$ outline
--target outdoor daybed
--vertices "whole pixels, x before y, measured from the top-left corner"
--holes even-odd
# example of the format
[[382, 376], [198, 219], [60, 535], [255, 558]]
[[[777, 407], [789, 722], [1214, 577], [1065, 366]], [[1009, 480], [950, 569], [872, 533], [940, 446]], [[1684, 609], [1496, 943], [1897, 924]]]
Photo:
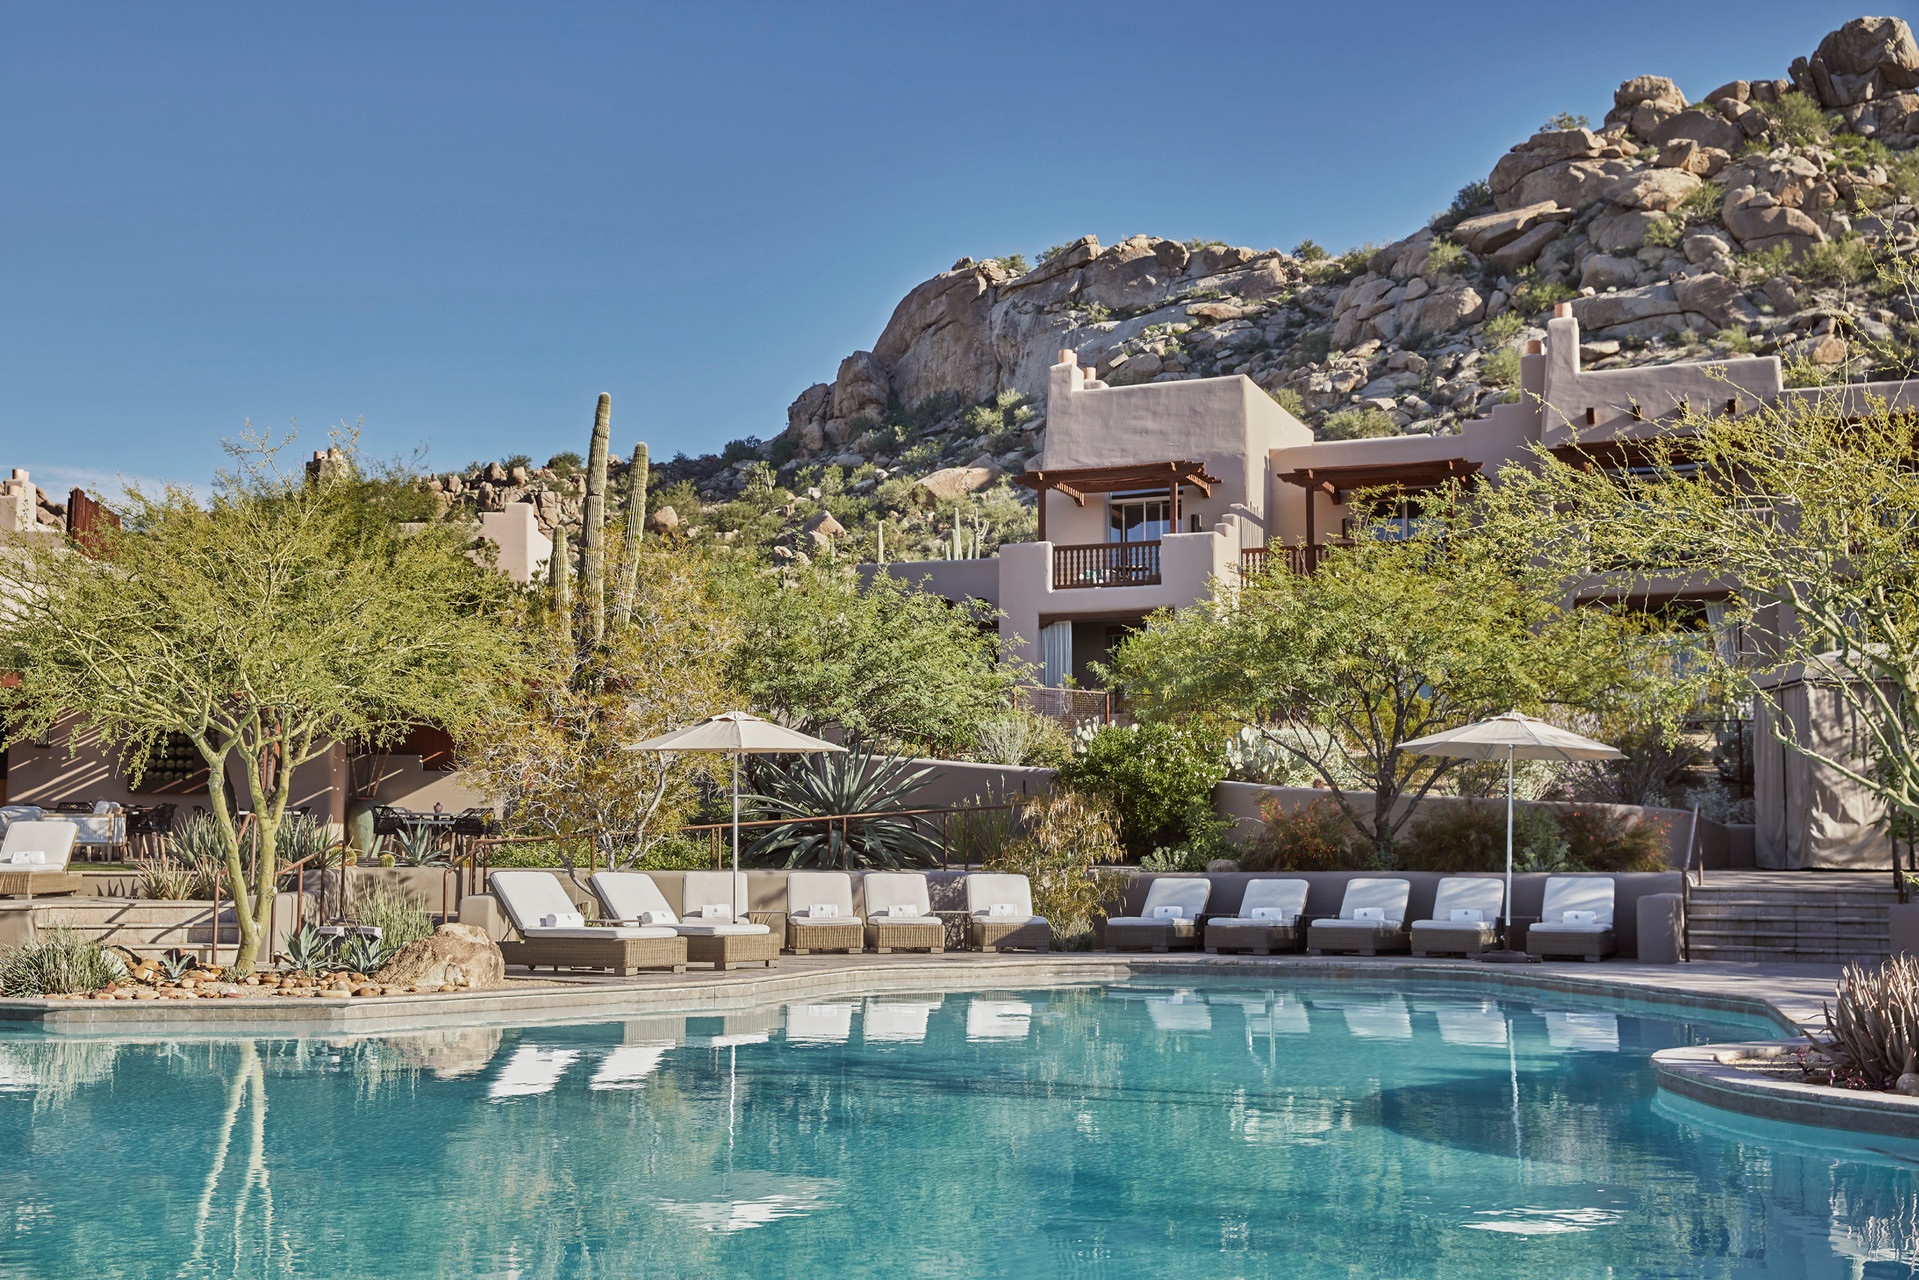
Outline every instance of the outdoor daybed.
[[529, 967], [606, 969], [623, 976], [644, 968], [664, 968], [683, 973], [687, 960], [687, 941], [673, 928], [661, 926], [588, 927], [554, 874], [533, 870], [503, 870], [491, 872], [488, 885], [518, 932], [520, 939], [499, 942], [505, 964]]
[[79, 892], [83, 885], [82, 876], [68, 869], [77, 828], [72, 822], [57, 820], [16, 820], [9, 823], [4, 838], [0, 840], [0, 896], [32, 898], [36, 896], [71, 894]]
[[1275, 951], [1291, 951], [1296, 949], [1303, 935], [1299, 925], [1308, 894], [1308, 882], [1296, 879], [1261, 879], [1247, 882], [1237, 915], [1211, 917], [1204, 923], [1204, 943], [1206, 952], [1249, 951], [1257, 955], [1268, 955]]
[[1359, 877], [1348, 882], [1338, 918], [1315, 920], [1309, 927], [1309, 951], [1316, 955], [1325, 952], [1350, 952], [1365, 956], [1408, 949], [1405, 915], [1410, 893], [1410, 883], [1402, 879]]
[[[684, 896], [687, 913], [684, 919], [672, 911], [653, 877], [641, 872], [598, 872], [588, 882], [610, 918], [625, 924], [672, 927], [685, 941], [687, 961], [724, 970], [734, 963], [760, 962], [770, 969], [778, 958], [781, 940], [767, 925], [733, 920], [733, 905], [724, 882], [729, 873], [692, 873], [687, 876]], [[696, 877], [721, 882], [716, 885], [694, 884]], [[744, 900], [743, 885], [736, 896]], [[709, 897], [722, 901], [706, 902]]]
[[894, 950], [922, 949], [937, 953], [944, 951], [945, 925], [931, 910], [927, 876], [918, 872], [867, 872], [862, 880], [866, 911], [864, 941], [875, 953], [884, 954]]
[[860, 953], [864, 940], [864, 924], [853, 912], [852, 879], [847, 872], [793, 871], [788, 878], [787, 944], [797, 956], [813, 951], [843, 950], [850, 954]]
[[1503, 882], [1497, 878], [1451, 877], [1441, 881], [1437, 891], [1431, 918], [1411, 924], [1411, 952], [1416, 958], [1432, 954], [1452, 954], [1474, 956], [1489, 948], [1497, 938], [1497, 921], [1504, 901]]
[[1526, 950], [1537, 957], [1572, 956], [1595, 962], [1615, 952], [1614, 913], [1614, 881], [1608, 876], [1553, 877], [1547, 879], [1540, 922], [1528, 927]]
[[1211, 881], [1203, 878], [1165, 877], [1152, 882], [1139, 917], [1110, 917], [1105, 925], [1104, 942], [1106, 951], [1149, 949], [1156, 952], [1166, 952], [1174, 943], [1195, 944], [1197, 939], [1197, 920], [1210, 895]]
[[1046, 952], [1050, 949], [1051, 933], [1049, 920], [1033, 913], [1029, 880], [1025, 875], [1009, 873], [971, 873], [964, 877], [970, 944], [984, 953], [1019, 948]]

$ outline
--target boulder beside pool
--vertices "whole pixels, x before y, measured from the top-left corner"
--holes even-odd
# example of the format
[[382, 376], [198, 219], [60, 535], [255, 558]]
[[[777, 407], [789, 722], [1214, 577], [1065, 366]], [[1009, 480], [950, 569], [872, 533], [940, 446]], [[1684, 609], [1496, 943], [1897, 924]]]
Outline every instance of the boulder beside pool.
[[373, 979], [384, 985], [455, 987], [465, 989], [495, 989], [505, 986], [503, 955], [484, 929], [472, 925], [444, 924], [431, 935], [403, 945]]

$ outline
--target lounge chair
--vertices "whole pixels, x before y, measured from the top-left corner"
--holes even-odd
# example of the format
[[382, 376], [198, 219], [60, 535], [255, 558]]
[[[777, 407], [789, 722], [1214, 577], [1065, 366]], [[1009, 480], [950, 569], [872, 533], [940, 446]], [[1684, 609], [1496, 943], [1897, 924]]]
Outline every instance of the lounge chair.
[[690, 903], [685, 919], [673, 912], [653, 878], [642, 872], [598, 872], [588, 882], [609, 918], [626, 925], [667, 926], [685, 939], [688, 963], [711, 964], [716, 970], [725, 970], [729, 965], [757, 961], [770, 968], [778, 958], [780, 941], [767, 925], [733, 920], [731, 903]]
[[1249, 951], [1257, 955], [1268, 955], [1275, 951], [1294, 951], [1304, 935], [1299, 923], [1308, 894], [1308, 882], [1296, 879], [1262, 879], [1247, 882], [1237, 915], [1210, 917], [1204, 924], [1204, 948], [1209, 954], [1221, 951]]
[[1309, 930], [1309, 950], [1314, 956], [1326, 952], [1352, 952], [1364, 956], [1408, 949], [1405, 915], [1410, 893], [1410, 882], [1398, 879], [1361, 877], [1348, 881], [1338, 918], [1313, 921]]
[[853, 911], [852, 878], [847, 872], [794, 871], [788, 877], [787, 945], [798, 956], [813, 951], [843, 950], [850, 954], [859, 954], [864, 940], [864, 923]]
[[1504, 883], [1498, 878], [1452, 877], [1442, 881], [1437, 891], [1431, 918], [1411, 924], [1411, 952], [1416, 958], [1434, 954], [1454, 954], [1474, 956], [1491, 946], [1497, 938], [1497, 923], [1504, 900]]
[[878, 955], [895, 950], [923, 949], [936, 953], [944, 951], [945, 923], [932, 913], [927, 877], [919, 872], [868, 872], [862, 879], [866, 913], [864, 943]]
[[1174, 943], [1196, 944], [1198, 918], [1210, 895], [1211, 881], [1196, 877], [1163, 877], [1152, 881], [1140, 916], [1108, 918], [1104, 936], [1105, 951], [1112, 952], [1123, 949], [1167, 952]]
[[1615, 952], [1614, 913], [1614, 881], [1608, 876], [1552, 877], [1547, 879], [1540, 922], [1528, 928], [1526, 948], [1534, 956], [1572, 956], [1595, 962]]
[[77, 829], [73, 823], [61, 820], [15, 820], [8, 825], [4, 838], [0, 838], [0, 897], [32, 897], [78, 893], [83, 885], [83, 876], [68, 869]]
[[673, 928], [662, 926], [587, 927], [555, 875], [538, 870], [502, 870], [491, 873], [488, 886], [519, 934], [519, 939], [499, 942], [504, 962], [528, 967], [608, 969], [621, 976], [644, 968], [664, 968], [683, 973], [687, 960], [687, 941]]
[[1050, 950], [1051, 932], [1049, 919], [1033, 914], [1029, 881], [1025, 875], [1010, 873], [970, 873], [965, 878], [966, 909], [969, 917], [969, 939], [972, 946], [983, 952], [997, 952], [1008, 949], [1031, 949], [1044, 953]]
[[40, 821], [44, 812], [38, 805], [0, 805], [0, 837], [2, 837], [11, 824], [18, 821]]

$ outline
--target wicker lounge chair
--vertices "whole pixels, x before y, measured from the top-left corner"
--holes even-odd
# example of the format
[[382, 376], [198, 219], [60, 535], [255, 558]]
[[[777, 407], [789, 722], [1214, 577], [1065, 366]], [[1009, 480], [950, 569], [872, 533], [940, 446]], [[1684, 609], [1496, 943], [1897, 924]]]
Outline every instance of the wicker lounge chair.
[[921, 949], [937, 953], [944, 951], [945, 925], [931, 910], [928, 884], [925, 874], [917, 872], [868, 872], [862, 880], [865, 903], [865, 945], [879, 955], [895, 950]]
[[966, 906], [969, 918], [969, 936], [973, 947], [985, 952], [996, 952], [1008, 949], [1031, 949], [1041, 952], [1049, 952], [1051, 939], [1050, 921], [1033, 913], [1029, 881], [1025, 875], [1006, 873], [972, 873], [965, 877]]
[[1442, 881], [1437, 891], [1431, 918], [1411, 923], [1411, 953], [1416, 957], [1438, 954], [1476, 955], [1490, 947], [1497, 939], [1497, 922], [1504, 899], [1504, 883], [1497, 878], [1453, 877]]
[[1210, 895], [1211, 881], [1198, 877], [1163, 877], [1152, 882], [1140, 915], [1135, 917], [1115, 917], [1107, 919], [1104, 937], [1105, 951], [1112, 952], [1123, 949], [1167, 952], [1175, 944], [1197, 945], [1197, 920]]
[[864, 940], [864, 923], [853, 913], [852, 878], [847, 872], [813, 872], [795, 871], [788, 876], [787, 945], [798, 956], [813, 951], [843, 950], [850, 954], [859, 954]]
[[1614, 881], [1608, 876], [1553, 877], [1547, 879], [1540, 922], [1528, 927], [1526, 949], [1535, 956], [1572, 956], [1595, 962], [1617, 951], [1614, 924]]
[[672, 911], [654, 879], [642, 872], [598, 872], [588, 881], [609, 918], [625, 924], [669, 926], [686, 940], [688, 963], [709, 964], [721, 971], [733, 964], [759, 962], [770, 968], [777, 959], [780, 941], [767, 925], [733, 920], [731, 903], [692, 903], [686, 919]]
[[1296, 879], [1263, 879], [1247, 882], [1237, 915], [1209, 918], [1204, 925], [1205, 950], [1210, 954], [1222, 951], [1247, 951], [1260, 955], [1296, 950], [1304, 935], [1299, 923], [1308, 894], [1308, 882]]
[[[1351, 952], [1366, 956], [1409, 949], [1405, 917], [1410, 891], [1410, 882], [1398, 879], [1359, 877], [1348, 882], [1338, 918], [1313, 921], [1309, 930], [1309, 951], [1316, 955], [1326, 952]], [[1378, 916], [1370, 918], [1355, 913], [1378, 911]]]
[[505, 963], [533, 967], [607, 969], [624, 976], [643, 968], [664, 968], [683, 973], [687, 959], [687, 942], [672, 928], [657, 926], [588, 927], [583, 925], [544, 925], [542, 920], [573, 917], [577, 910], [555, 876], [545, 871], [502, 870], [491, 873], [488, 888], [504, 909], [520, 938], [499, 943]]
[[77, 893], [83, 887], [83, 878], [68, 868], [77, 829], [72, 822], [61, 820], [16, 820], [8, 825], [4, 838], [0, 840], [0, 897], [31, 897]]

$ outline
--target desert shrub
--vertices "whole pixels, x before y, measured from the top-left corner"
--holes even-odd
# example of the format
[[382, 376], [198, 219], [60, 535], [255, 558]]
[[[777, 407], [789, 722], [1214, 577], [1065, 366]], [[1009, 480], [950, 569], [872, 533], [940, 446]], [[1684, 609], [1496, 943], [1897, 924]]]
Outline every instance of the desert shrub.
[[1590, 121], [1585, 115], [1566, 112], [1560, 112], [1549, 118], [1541, 127], [1541, 131], [1566, 131], [1590, 127]]
[[65, 926], [57, 925], [48, 928], [42, 942], [0, 953], [0, 993], [9, 996], [38, 996], [96, 991], [127, 977], [125, 964], [96, 940], [84, 939]]
[[1065, 251], [1070, 246], [1063, 244], [1056, 244], [1048, 247], [1037, 255], [1037, 261], [1041, 264], [1045, 264]]
[[[1504, 871], [1507, 842], [1507, 810], [1503, 799], [1424, 806], [1399, 854], [1402, 869], [1450, 873]], [[1549, 808], [1522, 804], [1513, 810], [1513, 853], [1515, 870], [1559, 870], [1568, 863], [1568, 843]]]
[[577, 452], [564, 451], [551, 456], [546, 465], [547, 469], [552, 470], [558, 479], [567, 479], [584, 470], [584, 461]]
[[1174, 844], [1188, 835], [1187, 820], [1199, 805], [1209, 804], [1213, 788], [1226, 776], [1227, 764], [1223, 744], [1214, 738], [1165, 723], [1102, 728], [1086, 740], [1084, 751], [1058, 773], [1059, 784], [1104, 800], [1118, 814], [1120, 839], [1130, 853], [1140, 857], [1158, 846]]
[[1683, 774], [1701, 762], [1702, 751], [1690, 741], [1651, 726], [1607, 734], [1605, 738], [1627, 755], [1625, 759], [1568, 763], [1562, 774], [1569, 799], [1579, 802], [1661, 807], [1667, 804]]
[[1795, 90], [1782, 95], [1772, 102], [1759, 104], [1759, 109], [1769, 120], [1771, 133], [1778, 141], [1797, 146], [1821, 145], [1830, 141], [1832, 134], [1829, 120], [1816, 101], [1804, 93]]
[[1141, 859], [1141, 869], [1152, 871], [1204, 871], [1211, 862], [1221, 859], [1237, 859], [1240, 851], [1235, 835], [1237, 824], [1233, 819], [1219, 817], [1208, 804], [1193, 805], [1184, 819], [1185, 838], [1170, 845], [1158, 847]]
[[1797, 274], [1818, 283], [1833, 285], [1846, 285], [1856, 283], [1875, 273], [1875, 267], [1870, 248], [1861, 236], [1849, 234], [1835, 240], [1829, 240], [1813, 245], [1805, 254], [1797, 266]]
[[351, 912], [354, 921], [361, 925], [377, 927], [382, 931], [379, 943], [383, 959], [409, 942], [429, 936], [435, 931], [432, 919], [423, 902], [398, 887], [375, 883], [366, 887], [354, 895]]
[[1828, 1036], [1817, 1045], [1833, 1065], [1834, 1083], [1864, 1089], [1891, 1089], [1900, 1076], [1919, 1071], [1919, 959], [1898, 953], [1873, 970], [1851, 964], [1844, 969], [1836, 994], [1837, 1008], [1822, 1005]]
[[1310, 283], [1317, 284], [1343, 283], [1356, 277], [1367, 269], [1366, 263], [1379, 246], [1369, 243], [1349, 249], [1336, 257], [1331, 256], [1307, 263], [1306, 274]]
[[1347, 818], [1334, 801], [1325, 798], [1288, 810], [1276, 798], [1261, 804], [1261, 833], [1238, 854], [1243, 871], [1334, 871], [1363, 869], [1369, 862], [1368, 851], [1360, 845]]
[[1434, 238], [1421, 270], [1422, 275], [1458, 274], [1466, 269], [1468, 256], [1464, 248], [1444, 238]]
[[1532, 315], [1548, 309], [1560, 301], [1567, 301], [1579, 295], [1577, 289], [1563, 279], [1543, 284], [1536, 267], [1529, 266], [1521, 270], [1511, 295], [1511, 302], [1514, 309], [1526, 315]]
[[1111, 805], [1098, 797], [1063, 787], [1019, 803], [1019, 813], [1025, 835], [1000, 847], [985, 860], [985, 870], [1025, 875], [1029, 881], [1034, 911], [1049, 920], [1056, 943], [1066, 947], [1090, 945], [1091, 921], [1104, 893], [1092, 870], [1096, 864], [1118, 861], [1124, 854], [1117, 837], [1117, 817]]
[[1730, 327], [1718, 331], [1713, 340], [1715, 346], [1730, 354], [1749, 354], [1754, 348], [1749, 334], [1744, 328]]
[[1015, 708], [1002, 715], [983, 721], [976, 730], [974, 757], [981, 762], [1009, 766], [1040, 765], [1059, 767], [1070, 758], [1071, 738], [1060, 721]]
[[1483, 332], [1485, 337], [1490, 341], [1503, 344], [1508, 343], [1518, 336], [1524, 327], [1524, 317], [1516, 311], [1508, 310], [1486, 323]]
[[1014, 254], [1003, 255], [997, 259], [1001, 266], [1016, 276], [1025, 275], [1029, 269], [1027, 260], [1023, 254], [1013, 253]]
[[1789, 271], [1792, 267], [1793, 255], [1791, 247], [1786, 244], [1779, 244], [1769, 249], [1752, 253], [1736, 255], [1734, 259], [1734, 274], [1738, 282], [1744, 286], [1762, 284]]
[[[714, 868], [713, 847], [709, 840], [699, 835], [676, 832], [667, 835], [649, 847], [639, 863], [644, 870], [709, 870]], [[731, 846], [722, 843], [722, 858]]]
[[1616, 809], [1574, 804], [1559, 812], [1558, 825], [1568, 845], [1567, 866], [1572, 869], [1599, 872], [1659, 871], [1668, 869], [1666, 823], [1650, 819], [1636, 822]]
[[137, 864], [140, 877], [140, 895], [143, 899], [166, 901], [184, 901], [192, 898], [197, 879], [193, 871], [162, 852], [158, 857], [142, 861]]
[[1722, 780], [1715, 778], [1684, 793], [1679, 804], [1681, 808], [1697, 808], [1699, 816], [1703, 819], [1723, 824], [1751, 824], [1754, 820], [1754, 803], [1752, 798], [1735, 796]]
[[1898, 154], [1886, 165], [1889, 185], [1894, 195], [1904, 201], [1919, 200], [1919, 150], [1909, 150]]
[[1683, 239], [1683, 229], [1677, 221], [1667, 217], [1658, 217], [1647, 226], [1644, 237], [1644, 243], [1649, 246], [1664, 248], [1677, 248]]
[[1292, 256], [1304, 262], [1318, 262], [1326, 260], [1330, 255], [1326, 249], [1311, 239], [1304, 239], [1292, 251]]
[[1327, 415], [1322, 426], [1322, 437], [1327, 440], [1353, 440], [1397, 436], [1400, 430], [1385, 412], [1374, 407], [1356, 407]]
[[1518, 384], [1520, 377], [1520, 353], [1517, 347], [1504, 345], [1488, 355], [1479, 366], [1479, 379], [1488, 386], [1511, 387]]
[[486, 864], [491, 868], [523, 868], [556, 867], [566, 865], [566, 858], [557, 844], [545, 841], [536, 841], [526, 843], [497, 845], [491, 848], [486, 855]]
[[1305, 403], [1299, 393], [1291, 388], [1282, 387], [1268, 391], [1269, 396], [1283, 409], [1296, 418], [1304, 420], [1308, 413]]

